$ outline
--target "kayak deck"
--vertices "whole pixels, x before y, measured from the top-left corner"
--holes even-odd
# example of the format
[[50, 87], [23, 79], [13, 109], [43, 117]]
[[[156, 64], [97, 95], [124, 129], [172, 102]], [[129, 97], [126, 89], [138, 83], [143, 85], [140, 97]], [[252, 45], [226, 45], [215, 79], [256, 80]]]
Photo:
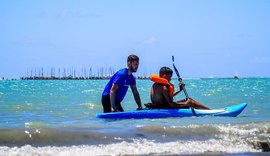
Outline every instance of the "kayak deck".
[[[128, 119], [135, 118], [133, 119], [152, 118], [158, 118], [177, 117], [189, 117], [194, 116], [194, 115], [191, 109], [151, 109], [147, 110], [131, 111], [125, 112], [121, 112], [101, 113], [96, 115], [97, 118], [110, 119]], [[235, 117], [241, 113], [245, 108], [247, 105], [246, 103], [243, 103], [239, 104], [226, 107], [221, 109], [203, 110], [194, 109], [195, 111], [196, 116], [222, 116]]]

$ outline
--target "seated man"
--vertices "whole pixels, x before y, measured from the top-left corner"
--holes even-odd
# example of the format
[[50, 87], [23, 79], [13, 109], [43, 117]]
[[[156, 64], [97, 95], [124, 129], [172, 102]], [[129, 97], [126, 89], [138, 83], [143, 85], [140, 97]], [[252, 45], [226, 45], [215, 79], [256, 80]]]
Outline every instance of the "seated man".
[[151, 80], [155, 82], [152, 86], [151, 90], [151, 94], [152, 108], [189, 108], [189, 105], [192, 105], [194, 108], [199, 109], [209, 109], [209, 108], [205, 106], [190, 98], [175, 102], [173, 101], [173, 97], [183, 90], [184, 83], [182, 82], [179, 83], [179, 90], [175, 92], [174, 91], [174, 84], [170, 83], [173, 72], [169, 67], [162, 67], [159, 72], [159, 76], [152, 74], [150, 77]]

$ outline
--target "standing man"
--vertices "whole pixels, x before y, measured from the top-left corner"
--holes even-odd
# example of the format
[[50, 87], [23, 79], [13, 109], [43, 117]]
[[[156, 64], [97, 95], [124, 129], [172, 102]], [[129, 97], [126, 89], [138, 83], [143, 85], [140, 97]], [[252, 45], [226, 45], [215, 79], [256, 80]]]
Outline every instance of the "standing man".
[[121, 105], [121, 103], [124, 98], [129, 87], [130, 85], [135, 100], [138, 106], [137, 110], [139, 110], [143, 109], [141, 103], [140, 95], [139, 94], [136, 86], [136, 82], [135, 77], [131, 74], [136, 72], [138, 68], [139, 64], [139, 57], [133, 54], [128, 56], [127, 61], [127, 68], [125, 68], [121, 69], [114, 74], [109, 81], [104, 90], [102, 94], [102, 101], [103, 109], [104, 113], [110, 112], [119, 111], [123, 112], [124, 111]]

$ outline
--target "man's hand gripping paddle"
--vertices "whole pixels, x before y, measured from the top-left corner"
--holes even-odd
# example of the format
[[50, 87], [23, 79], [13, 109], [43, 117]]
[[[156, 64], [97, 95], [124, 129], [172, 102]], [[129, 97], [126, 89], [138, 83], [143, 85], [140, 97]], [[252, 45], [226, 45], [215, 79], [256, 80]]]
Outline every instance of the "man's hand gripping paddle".
[[[182, 78], [181, 78], [179, 73], [176, 67], [175, 68], [174, 60], [174, 56], [172, 56], [173, 66], [176, 74], [178, 78], [178, 81], [181, 82], [182, 82]], [[194, 116], [196, 116], [196, 113], [193, 106], [189, 103], [188, 104], [191, 109]], [[184, 85], [183, 86], [183, 90], [185, 95], [188, 100], [189, 98], [189, 97]]]

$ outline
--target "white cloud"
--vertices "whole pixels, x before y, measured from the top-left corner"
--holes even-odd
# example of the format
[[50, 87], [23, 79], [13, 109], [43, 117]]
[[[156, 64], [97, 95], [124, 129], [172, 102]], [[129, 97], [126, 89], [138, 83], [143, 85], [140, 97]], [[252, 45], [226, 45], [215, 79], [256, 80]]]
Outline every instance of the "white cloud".
[[60, 16], [60, 17], [64, 18], [68, 16], [70, 13], [71, 15], [70, 11], [66, 10], [68, 9], [63, 9], [62, 11], [61, 9]]
[[157, 37], [153, 36], [151, 36], [151, 37], [147, 39], [142, 43], [147, 44], [153, 44], [157, 42], [158, 41]]
[[54, 44], [48, 39], [44, 38], [42, 39], [26, 39], [19, 41], [15, 42], [18, 44], [35, 45], [33, 46], [50, 46]]
[[87, 11], [81, 10], [73, 10], [67, 9], [63, 9], [58, 13], [58, 17], [63, 18], [85, 18], [90, 17], [92, 18], [99, 17], [99, 15], [92, 13], [92, 14], [85, 12]]

